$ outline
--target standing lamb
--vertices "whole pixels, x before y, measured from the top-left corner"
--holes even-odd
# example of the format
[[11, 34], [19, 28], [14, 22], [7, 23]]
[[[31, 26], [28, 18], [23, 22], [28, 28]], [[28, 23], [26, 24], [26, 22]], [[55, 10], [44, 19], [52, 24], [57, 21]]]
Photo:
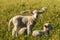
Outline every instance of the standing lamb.
[[8, 26], [8, 30], [10, 30], [10, 23], [12, 22], [14, 26], [13, 30], [12, 31], [12, 36], [14, 36], [15, 35], [16, 37], [18, 32], [21, 28], [26, 27], [27, 27], [27, 33], [28, 35], [31, 34], [32, 28], [34, 26], [31, 26], [35, 24], [35, 20], [37, 19], [39, 13], [44, 12], [46, 8], [47, 7], [43, 7], [40, 11], [36, 10], [35, 10], [32, 12], [30, 12], [34, 15], [30, 16], [23, 16], [19, 15], [14, 17], [10, 19]]
[[35, 30], [32, 32], [32, 36], [39, 37], [43, 36], [41, 35], [44, 34], [47, 36], [48, 35], [50, 30], [52, 27], [49, 23], [45, 23], [43, 26], [43, 30]]

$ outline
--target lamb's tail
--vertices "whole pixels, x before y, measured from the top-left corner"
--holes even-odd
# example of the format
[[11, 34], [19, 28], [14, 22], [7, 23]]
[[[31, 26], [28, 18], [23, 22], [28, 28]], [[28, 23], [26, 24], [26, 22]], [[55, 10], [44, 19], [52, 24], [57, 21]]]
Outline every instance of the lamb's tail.
[[9, 21], [8, 26], [8, 31], [10, 31], [10, 24], [12, 21], [12, 17]]

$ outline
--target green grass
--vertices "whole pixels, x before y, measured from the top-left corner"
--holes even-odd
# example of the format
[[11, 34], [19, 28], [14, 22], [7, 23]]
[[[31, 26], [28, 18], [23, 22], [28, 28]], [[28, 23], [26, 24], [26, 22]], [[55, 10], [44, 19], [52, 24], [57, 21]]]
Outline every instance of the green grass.
[[[60, 40], [60, 0], [0, 0], [0, 40]], [[33, 30], [37, 29], [41, 29], [44, 23], [49, 22], [52, 26], [53, 28], [50, 32], [49, 36], [47, 36], [47, 37], [43, 35], [41, 38], [33, 37], [32, 36], [26, 37], [24, 35], [13, 38], [12, 37], [11, 35], [12, 29], [11, 27], [11, 31], [9, 33], [7, 29], [8, 27], [8, 23], [11, 17], [12, 19], [13, 16], [20, 15], [20, 12], [24, 10], [31, 10], [38, 9], [38, 10], [42, 8], [43, 7], [45, 7], [43, 6], [47, 7], [47, 11], [40, 15], [39, 16], [37, 20], [37, 22], [34, 28], [33, 29]], [[26, 14], [21, 14], [24, 15]], [[14, 26], [10, 26], [12, 27], [13, 27]]]

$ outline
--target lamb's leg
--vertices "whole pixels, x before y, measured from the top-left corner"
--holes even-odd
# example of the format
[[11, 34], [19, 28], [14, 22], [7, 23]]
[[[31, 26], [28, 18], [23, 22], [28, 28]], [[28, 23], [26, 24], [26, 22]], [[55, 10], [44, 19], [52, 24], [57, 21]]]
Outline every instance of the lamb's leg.
[[27, 25], [27, 34], [30, 35], [31, 33], [31, 29], [30, 25]]
[[16, 36], [17, 38], [17, 27], [15, 26], [12, 31], [12, 36]]

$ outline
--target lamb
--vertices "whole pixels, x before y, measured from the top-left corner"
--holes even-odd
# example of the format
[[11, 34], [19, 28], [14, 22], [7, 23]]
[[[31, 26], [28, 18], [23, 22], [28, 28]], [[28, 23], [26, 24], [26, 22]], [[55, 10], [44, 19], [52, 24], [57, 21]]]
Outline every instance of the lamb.
[[13, 30], [12, 31], [12, 36], [15, 36], [13, 35], [17, 36], [18, 32], [21, 28], [26, 27], [27, 29], [27, 33], [28, 35], [31, 34], [33, 26], [35, 23], [36, 18], [37, 19], [39, 12], [40, 14], [45, 11], [46, 7], [43, 7], [40, 11], [36, 10], [32, 11], [34, 12], [29, 12], [34, 15], [30, 16], [20, 16], [22, 15], [15, 16], [12, 18], [10, 20], [8, 24], [8, 30], [10, 30], [10, 23], [12, 22], [14, 26]]
[[44, 33], [47, 37], [49, 33], [49, 32], [52, 28], [52, 27], [49, 23], [45, 23], [43, 26], [43, 30], [35, 30], [32, 32], [32, 36], [39, 37], [41, 37]]

